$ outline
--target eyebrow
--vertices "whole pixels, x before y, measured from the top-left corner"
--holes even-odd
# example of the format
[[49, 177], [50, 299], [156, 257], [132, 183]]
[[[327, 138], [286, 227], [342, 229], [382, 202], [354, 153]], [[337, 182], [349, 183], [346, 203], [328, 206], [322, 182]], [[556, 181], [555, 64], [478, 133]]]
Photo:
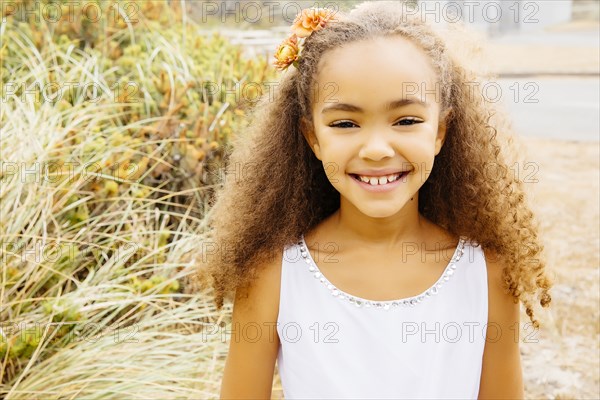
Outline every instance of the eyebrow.
[[[415, 104], [428, 108], [429, 104], [418, 99], [414, 98], [406, 98], [397, 100], [391, 102], [386, 105], [386, 110], [389, 111], [402, 107]], [[363, 112], [363, 109], [357, 106], [349, 104], [343, 103], [334, 103], [323, 108], [322, 114], [329, 112], [337, 111], [358, 112]]]

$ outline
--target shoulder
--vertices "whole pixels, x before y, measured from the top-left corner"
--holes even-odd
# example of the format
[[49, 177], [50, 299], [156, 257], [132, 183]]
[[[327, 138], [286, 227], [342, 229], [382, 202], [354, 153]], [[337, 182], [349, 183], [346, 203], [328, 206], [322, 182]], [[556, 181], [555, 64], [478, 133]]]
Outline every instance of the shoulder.
[[283, 248], [269, 254], [265, 261], [255, 266], [254, 275], [244, 284], [237, 288], [235, 298], [235, 304], [239, 309], [244, 308], [246, 313], [253, 310], [261, 311], [264, 317], [277, 317], [278, 311], [281, 274], [283, 255]]
[[492, 398], [504, 398], [523, 399], [524, 393], [519, 344], [519, 331], [520, 303], [515, 301], [514, 297], [505, 290], [503, 283], [503, 271], [507, 266], [496, 254], [490, 251], [484, 251], [488, 284], [488, 321], [484, 351], [479, 395], [479, 399]]
[[519, 319], [520, 303], [505, 289], [503, 273], [504, 269], [508, 267], [506, 263], [495, 253], [489, 250], [484, 252], [486, 266], [488, 285], [489, 314], [488, 316], [489, 322], [506, 323], [517, 324]]
[[[276, 328], [279, 305], [279, 280], [281, 269], [283, 250], [269, 254], [268, 260], [256, 266], [256, 272], [249, 282], [237, 288], [234, 303], [232, 317], [232, 339], [230, 343], [221, 386], [221, 399], [230, 398], [270, 398], [274, 371], [280, 342]], [[251, 328], [252, 335], [246, 337], [247, 327]]]

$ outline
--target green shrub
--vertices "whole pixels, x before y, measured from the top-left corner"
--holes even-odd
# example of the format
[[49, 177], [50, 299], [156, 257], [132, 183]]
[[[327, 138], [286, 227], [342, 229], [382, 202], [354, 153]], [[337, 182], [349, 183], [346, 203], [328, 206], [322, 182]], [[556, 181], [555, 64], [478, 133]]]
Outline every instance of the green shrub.
[[[0, 255], [2, 266], [0, 273], [0, 367], [1, 371], [0, 394], [6, 398], [27, 398], [33, 391], [45, 398], [66, 396], [157, 395], [214, 396], [214, 384], [208, 375], [219, 373], [212, 359], [223, 350], [216, 338], [198, 342], [204, 328], [199, 319], [219, 319], [205, 292], [199, 294], [185, 285], [204, 233], [204, 217], [214, 190], [219, 185], [230, 138], [244, 127], [253, 100], [240, 94], [245, 85], [255, 86], [274, 77], [265, 59], [248, 60], [241, 49], [218, 35], [200, 37], [196, 23], [185, 21], [164, 1], [116, 1], [118, 5], [134, 3], [139, 7], [137, 23], [110, 16], [111, 1], [94, 2], [103, 12], [100, 21], [92, 23], [84, 18], [69, 22], [66, 13], [57, 23], [9, 14], [0, 26], [0, 79], [2, 83], [0, 197]], [[127, 329], [136, 331], [134, 345], [119, 339]], [[66, 2], [25, 0], [14, 3], [27, 6]], [[88, 2], [75, 3], [74, 15], [78, 15]], [[36, 102], [35, 87], [47, 90]], [[238, 83], [237, 95], [225, 92]], [[179, 363], [164, 354], [178, 354]], [[148, 384], [149, 379], [161, 383], [158, 388]], [[198, 379], [198, 366], [206, 366]], [[127, 373], [114, 366], [121, 362]], [[36, 171], [22, 176], [21, 171]]]

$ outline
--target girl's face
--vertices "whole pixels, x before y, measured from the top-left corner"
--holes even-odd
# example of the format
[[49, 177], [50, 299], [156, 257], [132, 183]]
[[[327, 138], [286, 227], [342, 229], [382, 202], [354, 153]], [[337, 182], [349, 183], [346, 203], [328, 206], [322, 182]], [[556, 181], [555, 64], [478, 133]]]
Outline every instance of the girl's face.
[[340, 193], [342, 202], [349, 202], [364, 214], [373, 217], [385, 217], [397, 214], [417, 192], [427, 179], [433, 166], [435, 156], [440, 152], [445, 136], [445, 125], [440, 118], [439, 87], [435, 84], [436, 75], [425, 53], [405, 38], [395, 36], [353, 43], [328, 51], [321, 60], [313, 98], [312, 114], [314, 130], [305, 130], [305, 135], [318, 159], [322, 161], [329, 180]]

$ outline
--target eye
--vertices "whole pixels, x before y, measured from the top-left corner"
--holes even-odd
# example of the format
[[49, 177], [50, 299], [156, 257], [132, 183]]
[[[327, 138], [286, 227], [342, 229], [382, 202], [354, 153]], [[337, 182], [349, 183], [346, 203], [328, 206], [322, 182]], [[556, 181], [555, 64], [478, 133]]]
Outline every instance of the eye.
[[424, 121], [420, 119], [415, 117], [405, 117], [407, 118], [403, 118], [396, 122], [396, 124], [401, 125], [411, 125], [421, 123]]
[[350, 121], [344, 120], [346, 121], [342, 121], [334, 122], [328, 125], [329, 127], [338, 128], [352, 128], [353, 126], [357, 126], [357, 125]]

